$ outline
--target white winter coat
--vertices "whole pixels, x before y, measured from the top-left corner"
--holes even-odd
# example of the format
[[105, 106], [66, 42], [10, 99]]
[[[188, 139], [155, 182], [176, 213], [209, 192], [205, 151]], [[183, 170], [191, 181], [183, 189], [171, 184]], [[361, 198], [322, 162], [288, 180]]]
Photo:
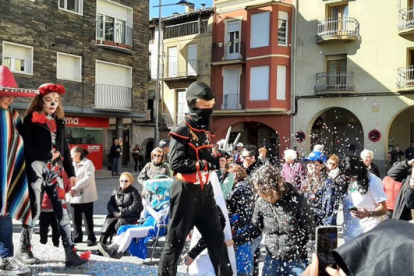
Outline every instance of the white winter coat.
[[70, 202], [71, 204], [88, 203], [96, 201], [98, 198], [95, 180], [95, 168], [91, 160], [85, 158], [78, 163], [73, 162], [73, 165], [75, 169], [76, 178], [77, 182], [75, 186], [73, 187], [76, 191], [71, 198]]

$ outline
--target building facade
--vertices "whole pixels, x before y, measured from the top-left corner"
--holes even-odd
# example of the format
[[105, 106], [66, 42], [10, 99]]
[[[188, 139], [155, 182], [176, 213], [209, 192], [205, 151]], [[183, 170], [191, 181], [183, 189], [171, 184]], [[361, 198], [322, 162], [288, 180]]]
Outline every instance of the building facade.
[[230, 125], [232, 129], [232, 139], [241, 131], [242, 135], [241, 141], [245, 144], [251, 144], [268, 147], [270, 157], [279, 158], [281, 151], [290, 145], [291, 73], [291, 45], [292, 15], [293, 7], [290, 1], [247, 1], [215, 0], [214, 5], [215, 9], [213, 35], [212, 64], [212, 87], [216, 95], [216, 106], [213, 115], [213, 123], [212, 127], [217, 139], [223, 139]]
[[295, 144], [304, 151], [309, 151], [312, 145], [318, 143], [325, 144], [327, 152], [341, 155], [358, 155], [362, 149], [367, 148], [375, 152], [374, 160], [384, 173], [387, 167], [388, 154], [395, 145], [399, 145], [404, 151], [414, 140], [414, 120], [410, 114], [414, 111], [413, 106], [414, 76], [413, 72], [414, 28], [413, 5], [412, 1], [387, 1], [380, 4], [373, 0], [360, 1], [314, 0], [299, 1], [295, 16], [296, 25], [292, 41], [294, 52], [292, 91], [295, 99], [292, 120], [292, 131], [298, 139]]
[[[129, 160], [129, 146], [137, 136], [132, 133], [131, 119], [144, 117], [146, 108], [148, 48], [148, 1], [120, 0], [76, 0], [46, 1], [32, 0], [30, 1], [2, 1], [0, 8], [2, 19], [0, 23], [0, 42], [1, 64], [10, 67], [20, 87], [27, 88], [37, 88], [40, 84], [48, 82], [63, 84], [66, 88], [63, 102], [66, 115], [67, 131], [70, 144], [81, 144], [93, 152], [100, 155], [100, 164], [95, 163], [96, 168], [101, 168], [106, 159], [113, 138], [122, 138], [124, 147], [124, 163]], [[13, 106], [23, 113], [30, 101], [17, 98]]]
[[[190, 7], [186, 7], [185, 13], [177, 13], [162, 19], [160, 67], [159, 73], [160, 79], [159, 125], [160, 135], [160, 139], [168, 138], [169, 133], [172, 128], [183, 121], [185, 115], [188, 111], [188, 108], [185, 96], [188, 86], [195, 81], [201, 81], [210, 84], [211, 66], [211, 54], [213, 18], [213, 9], [204, 7], [196, 10]], [[158, 19], [151, 19], [149, 29], [149, 59], [148, 108], [148, 114], [147, 118], [139, 120], [135, 124], [145, 136], [141, 144], [145, 150], [147, 159], [153, 147], [155, 123], [155, 95], [157, 87], [157, 68], [158, 46]]]

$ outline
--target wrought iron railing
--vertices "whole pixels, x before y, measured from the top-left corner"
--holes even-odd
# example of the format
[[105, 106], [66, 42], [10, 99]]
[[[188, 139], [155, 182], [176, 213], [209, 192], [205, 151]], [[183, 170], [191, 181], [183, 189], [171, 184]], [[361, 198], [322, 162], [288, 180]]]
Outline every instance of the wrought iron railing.
[[397, 86], [399, 89], [410, 88], [414, 88], [414, 66], [410, 66], [406, 67], [398, 68], [397, 72], [398, 78], [397, 82]]
[[181, 60], [177, 63], [175, 58], [171, 59], [167, 59], [167, 62], [165, 62], [164, 78], [176, 78], [195, 77], [199, 75], [199, 61], [197, 60], [192, 59], [186, 60]]
[[398, 29], [399, 31], [403, 31], [409, 29], [414, 28], [414, 7], [412, 6], [407, 8], [399, 10], [399, 18]]
[[166, 26], [163, 33], [163, 39], [167, 39], [184, 36], [188, 35], [208, 33], [208, 20], [202, 20], [200, 23], [197, 19], [197, 21], [183, 23], [174, 25]]
[[354, 72], [343, 72], [329, 73], [322, 72], [324, 73], [316, 73], [316, 79], [315, 92], [332, 91], [354, 91]]
[[229, 42], [231, 41], [224, 43], [220, 42], [213, 45], [212, 60], [214, 62], [226, 61], [237, 60], [241, 60], [245, 58], [246, 48], [245, 43], [236, 41], [237, 42]]
[[241, 109], [240, 101], [240, 97], [238, 93], [234, 93], [232, 94], [224, 94], [223, 97], [223, 102], [222, 109], [225, 110], [237, 110]]
[[132, 88], [121, 86], [115, 85], [99, 84], [95, 84], [95, 108], [101, 108], [117, 110], [132, 110]]
[[327, 39], [338, 37], [344, 37], [358, 39], [359, 37], [359, 23], [356, 19], [349, 17], [344, 17], [342, 18], [328, 18], [322, 21], [318, 22], [317, 31], [317, 40], [320, 41]]
[[110, 46], [123, 48], [131, 50], [133, 49], [133, 29], [128, 27], [123, 24], [115, 23], [110, 23], [102, 21], [96, 21], [96, 43], [99, 44]]

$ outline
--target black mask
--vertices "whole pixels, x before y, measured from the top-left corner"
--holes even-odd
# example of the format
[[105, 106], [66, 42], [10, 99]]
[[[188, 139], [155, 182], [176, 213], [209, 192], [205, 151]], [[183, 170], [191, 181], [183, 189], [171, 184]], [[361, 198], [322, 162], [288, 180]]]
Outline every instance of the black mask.
[[193, 108], [190, 110], [190, 114], [199, 126], [206, 128], [208, 128], [209, 124], [210, 117], [213, 111], [213, 109], [201, 109]]
[[189, 114], [191, 118], [191, 121], [195, 122], [199, 126], [208, 130], [210, 117], [213, 111], [212, 109], [199, 109], [194, 107], [194, 103], [199, 99], [207, 101], [214, 99], [214, 95], [212, 91], [208, 85], [202, 82], [197, 81], [192, 83], [187, 90], [186, 97], [187, 102], [189, 107]]

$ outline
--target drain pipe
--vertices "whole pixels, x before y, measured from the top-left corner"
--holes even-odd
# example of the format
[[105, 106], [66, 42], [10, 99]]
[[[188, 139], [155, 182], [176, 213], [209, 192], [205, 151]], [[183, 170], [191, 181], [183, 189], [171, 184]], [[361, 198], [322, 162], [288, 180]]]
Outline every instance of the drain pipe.
[[[295, 110], [294, 111], [295, 116], [297, 112], [297, 108], [296, 85], [296, 55], [295, 57], [297, 42], [297, 21], [298, 14], [299, 4], [298, 0], [295, 0], [295, 4], [294, 9], [295, 9], [293, 22], [294, 26], [293, 31], [291, 51], [291, 92], [292, 90], [291, 97], [291, 110]], [[291, 116], [291, 134], [295, 135], [296, 131], [296, 119], [293, 114], [293, 116]], [[292, 149], [293, 147], [295, 142], [294, 137], [290, 137], [291, 141], [290, 142]]]

